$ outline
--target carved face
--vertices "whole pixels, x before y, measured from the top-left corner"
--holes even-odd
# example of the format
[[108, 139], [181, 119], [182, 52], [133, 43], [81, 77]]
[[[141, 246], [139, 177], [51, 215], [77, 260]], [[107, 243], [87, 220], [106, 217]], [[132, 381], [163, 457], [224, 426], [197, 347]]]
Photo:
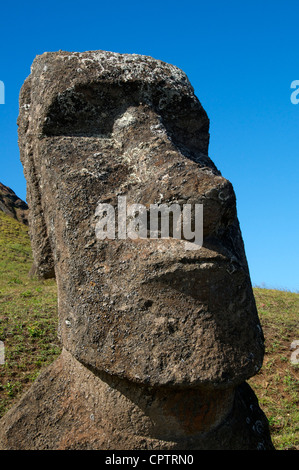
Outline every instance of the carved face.
[[[38, 263], [42, 263], [40, 233], [44, 232], [43, 247], [48, 243], [53, 254], [58, 291], [60, 332], [64, 346], [81, 362], [93, 368], [143, 383], [181, 387], [222, 386], [241, 382], [254, 374], [261, 365], [263, 354], [263, 338], [257, 314], [236, 212], [235, 196], [231, 184], [222, 176], [208, 157], [209, 121], [185, 75], [174, 67], [149, 58], [100, 52], [70, 54], [60, 52], [45, 54], [36, 59], [30, 76], [22, 89], [19, 128], [21, 156], [28, 184], [28, 201], [32, 208], [31, 227], [33, 248]], [[95, 211], [99, 203], [108, 203], [117, 208], [118, 196], [126, 196], [127, 204], [141, 204], [147, 208], [152, 204], [203, 204], [203, 246], [196, 250], [187, 250], [184, 239], [118, 238], [101, 240], [96, 237], [97, 216]]]

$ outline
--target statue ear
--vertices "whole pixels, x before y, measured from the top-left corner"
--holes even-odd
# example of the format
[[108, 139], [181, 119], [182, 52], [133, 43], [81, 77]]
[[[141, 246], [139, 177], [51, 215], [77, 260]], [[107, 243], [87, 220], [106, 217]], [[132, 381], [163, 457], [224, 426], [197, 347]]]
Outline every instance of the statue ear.
[[34, 149], [32, 143], [32, 139], [27, 138], [32, 131], [30, 127], [31, 87], [31, 80], [29, 76], [25, 81], [21, 89], [19, 101], [19, 116], [17, 121], [18, 127], [18, 140], [21, 160], [27, 184], [27, 201], [29, 209], [29, 232], [33, 254], [34, 263], [30, 272], [31, 275], [36, 275], [40, 278], [46, 279], [55, 277], [53, 254], [44, 217], [39, 184], [39, 176], [36, 168], [34, 156]]

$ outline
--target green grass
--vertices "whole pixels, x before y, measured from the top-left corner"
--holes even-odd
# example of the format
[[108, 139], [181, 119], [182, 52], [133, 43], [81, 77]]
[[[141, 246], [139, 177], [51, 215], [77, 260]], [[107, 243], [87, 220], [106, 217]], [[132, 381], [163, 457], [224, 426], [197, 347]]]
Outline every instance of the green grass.
[[[5, 364], [0, 366], [0, 418], [13, 405], [36, 378], [42, 369], [57, 357], [61, 349], [57, 336], [57, 300], [56, 285], [54, 280], [41, 281], [27, 276], [32, 264], [32, 258], [27, 227], [0, 212], [0, 340], [5, 344]], [[262, 369], [257, 375], [248, 381], [258, 397], [261, 406], [269, 421], [272, 439], [276, 449], [299, 449], [298, 410], [298, 365], [292, 364], [290, 345], [295, 340], [299, 340], [298, 320], [299, 304], [299, 294], [275, 290], [253, 288], [266, 343], [266, 352]]]
[[299, 294], [284, 291], [254, 288], [254, 292], [260, 319], [264, 333], [266, 349], [263, 366], [260, 372], [248, 381], [257, 395], [259, 402], [269, 421], [272, 438], [275, 448], [279, 450], [292, 449], [299, 450], [299, 399], [298, 392], [299, 364], [292, 364], [291, 357], [293, 350], [290, 349], [292, 342], [299, 339], [298, 319], [299, 315]]
[[21, 395], [37, 376], [42, 368], [53, 361], [60, 351], [60, 346], [57, 336], [57, 301], [56, 284], [54, 280], [41, 281], [34, 278], [29, 278], [28, 274], [32, 264], [32, 257], [27, 227], [4, 214], [0, 210], [0, 339], [5, 345], [5, 364], [0, 366], [0, 416], [2, 416]]

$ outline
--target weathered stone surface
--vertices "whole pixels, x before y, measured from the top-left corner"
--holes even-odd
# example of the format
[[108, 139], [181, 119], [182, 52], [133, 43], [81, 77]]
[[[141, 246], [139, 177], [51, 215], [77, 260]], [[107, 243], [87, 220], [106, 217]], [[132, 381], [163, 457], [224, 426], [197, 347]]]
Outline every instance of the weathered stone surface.
[[75, 360], [71, 354], [64, 350], [59, 358], [41, 374], [33, 386], [16, 406], [1, 420], [1, 425], [6, 432], [0, 432], [0, 449], [24, 450], [161, 450], [268, 450], [273, 449], [269, 433], [268, 422], [248, 384], [244, 383], [237, 387], [235, 393], [231, 390], [178, 390], [166, 388], [153, 388], [130, 382], [102, 372], [94, 373]]
[[28, 207], [27, 203], [19, 198], [12, 189], [0, 183], [0, 210], [14, 218], [20, 222], [28, 226]]
[[[14, 422], [36, 420], [39, 437], [33, 446], [81, 448], [80, 440], [71, 424], [64, 425], [66, 412], [74, 407], [77, 426], [87, 437], [82, 445], [97, 448], [152, 448], [172, 448], [170, 441], [188, 448], [207, 446], [227, 448], [257, 448], [255, 433], [245, 431], [244, 439], [235, 433], [243, 425], [233, 410], [239, 406], [247, 410], [247, 401], [239, 398], [244, 382], [261, 368], [264, 353], [263, 336], [257, 313], [241, 234], [237, 217], [235, 196], [231, 183], [223, 177], [208, 156], [209, 120], [185, 74], [176, 67], [148, 57], [102, 52], [71, 53], [59, 51], [38, 56], [22, 89], [20, 100], [19, 139], [21, 157], [28, 185], [28, 200], [31, 211], [30, 226], [33, 251], [37, 268], [42, 276], [54, 269], [58, 287], [59, 331], [66, 352], [7, 419], [2, 436], [3, 446], [13, 447], [19, 428]], [[99, 202], [116, 205], [119, 195], [126, 196], [128, 204], [148, 205], [157, 203], [204, 204], [204, 244], [199, 250], [186, 250], [185, 241], [176, 239], [130, 239], [98, 240], [95, 231], [97, 222], [96, 209]], [[90, 408], [81, 406], [75, 375], [79, 369], [86, 377], [93, 405], [100, 395], [108, 406], [100, 409], [97, 424], [89, 427]], [[152, 435], [144, 416], [151, 416], [154, 408], [159, 416], [168, 396], [174, 397], [174, 418], [168, 416]], [[113, 409], [126, 423], [132, 411], [135, 416], [127, 443], [121, 428], [106, 421]], [[219, 438], [212, 432], [225, 422], [231, 424], [231, 439]], [[50, 404], [41, 415], [34, 404], [36, 395]], [[54, 416], [57, 437], [50, 435], [46, 413]], [[55, 386], [64, 383], [67, 374], [70, 381], [68, 392], [63, 384], [57, 403]], [[120, 405], [129, 396], [139, 411]], [[181, 420], [186, 408], [193, 410], [186, 426]], [[140, 436], [154, 437], [155, 445], [144, 437], [144, 445]], [[270, 439], [265, 430], [265, 446], [270, 445]], [[148, 399], [138, 400], [145, 389]], [[115, 400], [112, 389], [122, 393]], [[52, 374], [63, 377], [51, 382]], [[98, 425], [104, 437], [98, 438]]]

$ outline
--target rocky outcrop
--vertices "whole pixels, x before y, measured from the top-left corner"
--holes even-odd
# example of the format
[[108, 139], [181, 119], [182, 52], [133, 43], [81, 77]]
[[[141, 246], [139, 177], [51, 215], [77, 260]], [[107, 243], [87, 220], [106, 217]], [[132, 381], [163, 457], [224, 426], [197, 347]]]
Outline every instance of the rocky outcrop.
[[[237, 216], [235, 195], [231, 183], [223, 177], [208, 156], [209, 120], [185, 74], [176, 67], [148, 57], [100, 51], [73, 53], [59, 51], [38, 56], [21, 91], [19, 125], [19, 145], [27, 183], [32, 247], [37, 269], [44, 274], [54, 269], [58, 287], [59, 331], [64, 350], [61, 356], [38, 380], [21, 401], [1, 421], [0, 441], [3, 448], [66, 449], [138, 449], [241, 449], [272, 448], [266, 419], [246, 381], [262, 367], [264, 342], [253, 295], [243, 242]], [[174, 224], [168, 236], [162, 237], [147, 224], [152, 206], [162, 204], [180, 207], [203, 207], [203, 243], [198, 245]], [[111, 222], [118, 213], [118, 224], [113, 235], [101, 236]], [[120, 219], [120, 201], [130, 205], [129, 220]], [[132, 227], [132, 206], [147, 217]], [[136, 236], [137, 226], [145, 229], [142, 237]], [[107, 210], [104, 216], [99, 209], [104, 203]], [[193, 213], [192, 224], [196, 226], [196, 217]]]
[[17, 196], [13, 190], [6, 186], [0, 183], [0, 210], [24, 224], [28, 226], [28, 207], [27, 203], [22, 200]]

